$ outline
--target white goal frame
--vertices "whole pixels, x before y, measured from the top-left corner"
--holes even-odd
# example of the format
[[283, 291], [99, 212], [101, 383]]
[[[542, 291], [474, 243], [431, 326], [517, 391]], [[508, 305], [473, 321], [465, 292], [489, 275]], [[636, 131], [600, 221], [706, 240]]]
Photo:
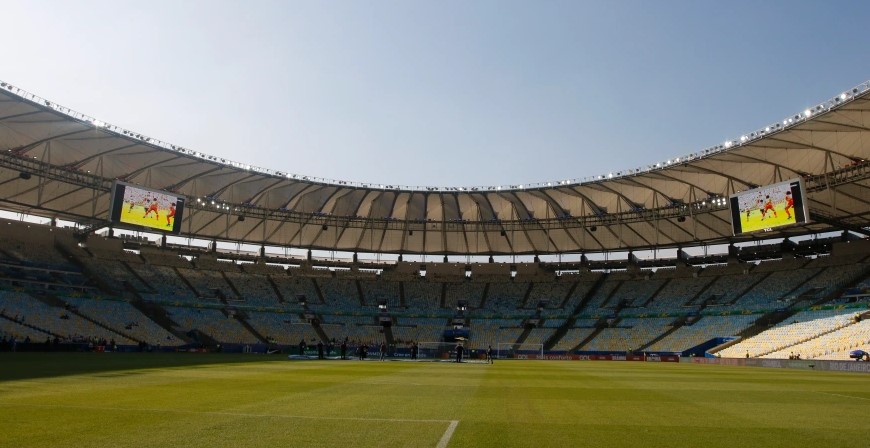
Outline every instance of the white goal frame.
[[496, 358], [499, 359], [544, 359], [543, 348], [543, 343], [523, 343], [519, 344], [511, 342], [497, 343]]
[[418, 343], [418, 359], [436, 360], [443, 359], [451, 359], [454, 354], [457, 343], [453, 342], [422, 341]]

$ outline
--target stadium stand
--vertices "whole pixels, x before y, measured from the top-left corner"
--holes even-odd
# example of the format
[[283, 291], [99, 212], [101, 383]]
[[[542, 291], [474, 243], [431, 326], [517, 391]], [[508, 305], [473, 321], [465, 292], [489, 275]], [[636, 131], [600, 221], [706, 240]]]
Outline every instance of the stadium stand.
[[[774, 126], [728, 143], [663, 163], [603, 176], [544, 184], [462, 188], [379, 186], [311, 178], [233, 162], [153, 140], [77, 113], [5, 83], [0, 108], [6, 119], [0, 137], [0, 189], [4, 210], [21, 219], [0, 221], [0, 300], [3, 337], [113, 339], [121, 343], [193, 346], [295, 344], [294, 340], [383, 339], [396, 344], [422, 340], [435, 342], [466, 334], [471, 345], [542, 343], [548, 351], [624, 352], [630, 350], [673, 352], [708, 349], [720, 356], [781, 356], [799, 349], [805, 357], [842, 357], [846, 349], [866, 343], [865, 323], [860, 318], [870, 303], [870, 276], [866, 183], [869, 166], [863, 120], [870, 86], [867, 82]], [[729, 225], [729, 197], [785, 177], [797, 177], [808, 221], [748, 235]], [[145, 232], [109, 220], [117, 180], [132, 188], [168, 189], [189, 199], [181, 237]], [[381, 261], [381, 254], [393, 254], [400, 261]], [[352, 254], [337, 260], [334, 251]], [[359, 261], [360, 252], [376, 258]], [[707, 254], [718, 244], [728, 248]]]
[[784, 352], [810, 340], [816, 339], [823, 335], [840, 329], [853, 323], [854, 310], [835, 310], [821, 311], [806, 311], [798, 313], [783, 323], [754, 337], [731, 346], [719, 352], [720, 356], [731, 357], [738, 357], [747, 352], [753, 357], [767, 357], [782, 358]]
[[612, 327], [606, 328], [592, 341], [583, 347], [583, 350], [601, 352], [633, 352], [644, 346], [666, 330], [667, 326], [674, 322], [675, 318], [626, 318], [620, 320]]
[[755, 315], [719, 316], [710, 315], [701, 318], [690, 325], [683, 325], [664, 338], [646, 347], [644, 351], [655, 352], [682, 352], [717, 337], [734, 337], [751, 325], [759, 317]]
[[53, 306], [27, 293], [0, 290], [0, 314], [18, 323], [54, 336], [58, 336], [65, 341], [86, 341], [93, 338], [98, 338], [108, 340], [114, 340], [120, 344], [135, 344], [135, 341], [123, 336], [119, 333], [88, 320], [60, 306]]
[[294, 313], [278, 313], [252, 311], [248, 312], [247, 322], [268, 340], [273, 341], [277, 344], [288, 346], [292, 346], [298, 344], [301, 340], [312, 341], [317, 339], [317, 334], [310, 324]]
[[[267, 260], [235, 260], [232, 254], [217, 255], [207, 251], [165, 248], [134, 240], [96, 236], [85, 246], [78, 245], [62, 228], [52, 233], [38, 226], [42, 241], [32, 255], [13, 237], [0, 237], [0, 275], [3, 336], [35, 340], [58, 336], [66, 340], [111, 339], [122, 345], [148, 344], [169, 347], [199, 344], [296, 346], [301, 340], [377, 344], [383, 340], [402, 348], [414, 341], [439, 342], [452, 327], [449, 320], [458, 313], [465, 320], [470, 349], [500, 344], [544, 344], [547, 351], [592, 353], [637, 351], [665, 353], [683, 352], [718, 339], [740, 337], [739, 341], [717, 352], [717, 356], [745, 356], [782, 357], [799, 350], [804, 358], [846, 359], [850, 348], [866, 345], [866, 324], [858, 325], [853, 317], [867, 308], [870, 264], [863, 250], [825, 253], [804, 258], [787, 257], [760, 261], [727, 261], [695, 266], [680, 265], [641, 269], [624, 263], [620, 269], [584, 270], [559, 275], [536, 264], [427, 265], [426, 276], [419, 275], [420, 263], [399, 263], [364, 272], [355, 267], [315, 268], [303, 261], [298, 267]], [[376, 320], [383, 302], [393, 325], [386, 329]], [[12, 234], [26, 233], [27, 224], [11, 223]], [[772, 317], [779, 316], [770, 329], [765, 325]], [[524, 326], [530, 317], [541, 323]]]
[[207, 308], [194, 308], [170, 306], [165, 307], [182, 332], [200, 331], [214, 340], [227, 343], [246, 344], [256, 344], [261, 342], [236, 319], [227, 315], [222, 310]]

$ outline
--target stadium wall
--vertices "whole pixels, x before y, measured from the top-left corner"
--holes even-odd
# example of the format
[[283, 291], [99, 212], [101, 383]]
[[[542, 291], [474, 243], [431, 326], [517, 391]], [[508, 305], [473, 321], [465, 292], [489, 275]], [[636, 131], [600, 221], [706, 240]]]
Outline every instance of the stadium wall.
[[534, 360], [542, 359], [545, 360], [566, 360], [589, 361], [623, 361], [646, 362], [680, 362], [680, 357], [676, 355], [629, 355], [607, 354], [594, 354], [590, 355], [580, 354], [551, 354], [547, 353], [542, 356], [533, 354], [522, 354], [516, 355], [515, 359]]
[[697, 358], [690, 358], [692, 363], [699, 364], [706, 364], [732, 366], [761, 367], [774, 368], [785, 368], [807, 370], [851, 372], [870, 373], [870, 362], [846, 361], [802, 360], [738, 358]]

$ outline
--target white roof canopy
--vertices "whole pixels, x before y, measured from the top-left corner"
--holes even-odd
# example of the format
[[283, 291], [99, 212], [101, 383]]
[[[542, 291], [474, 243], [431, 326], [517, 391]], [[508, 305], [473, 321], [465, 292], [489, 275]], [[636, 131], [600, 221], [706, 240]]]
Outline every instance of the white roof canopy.
[[[0, 93], [0, 207], [38, 215], [62, 217], [96, 224], [107, 220], [113, 179], [188, 196], [188, 208], [182, 224], [182, 233], [202, 238], [331, 250], [420, 254], [536, 254], [624, 250], [748, 240], [754, 236], [732, 237], [728, 205], [712, 199], [798, 176], [806, 181], [812, 223], [765, 234], [765, 238], [841, 229], [861, 231], [870, 224], [870, 84], [866, 83], [801, 114], [728, 143], [655, 166], [616, 172], [612, 177], [544, 183], [520, 187], [404, 187], [323, 180], [256, 168], [181, 148], [99, 122], [3, 83]], [[22, 171], [33, 175], [23, 180]]]

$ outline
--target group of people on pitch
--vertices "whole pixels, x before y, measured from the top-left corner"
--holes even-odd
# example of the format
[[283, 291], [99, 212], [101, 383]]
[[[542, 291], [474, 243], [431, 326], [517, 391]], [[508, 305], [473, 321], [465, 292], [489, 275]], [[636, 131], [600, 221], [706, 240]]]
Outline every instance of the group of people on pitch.
[[[455, 347], [455, 362], [460, 363], [462, 362], [463, 357], [465, 349], [462, 342], [460, 340]], [[490, 345], [486, 351], [486, 361], [491, 364], [495, 363], [494, 362], [493, 349]]]

